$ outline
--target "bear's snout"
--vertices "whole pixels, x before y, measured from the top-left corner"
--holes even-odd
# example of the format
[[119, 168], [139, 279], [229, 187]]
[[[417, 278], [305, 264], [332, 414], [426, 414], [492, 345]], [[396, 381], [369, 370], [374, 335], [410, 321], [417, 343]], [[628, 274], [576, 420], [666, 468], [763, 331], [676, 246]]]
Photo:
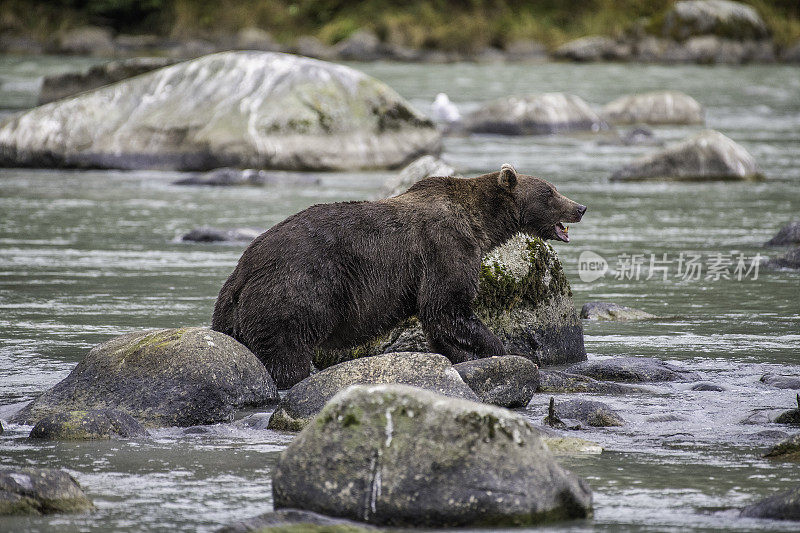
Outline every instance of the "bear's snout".
[[578, 204], [576, 208], [576, 210], [578, 214], [577, 219], [578, 217], [577, 223], [578, 221], [579, 223], [587, 209], [587, 206], [579, 204]]

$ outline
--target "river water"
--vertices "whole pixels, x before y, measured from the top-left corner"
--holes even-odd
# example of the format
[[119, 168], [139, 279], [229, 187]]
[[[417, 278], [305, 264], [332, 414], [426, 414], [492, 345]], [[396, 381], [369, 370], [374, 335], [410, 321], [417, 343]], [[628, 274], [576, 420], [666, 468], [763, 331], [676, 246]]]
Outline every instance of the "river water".
[[[562, 463], [589, 481], [595, 496], [595, 519], [548, 526], [547, 531], [796, 531], [797, 524], [739, 519], [737, 508], [800, 482], [800, 464], [769, 462], [760, 456], [781, 437], [766, 430], [794, 431], [768, 422], [777, 413], [793, 406], [795, 391], [774, 389], [758, 382], [765, 372], [800, 376], [800, 272], [752, 269], [754, 256], [775, 256], [783, 252], [762, 245], [800, 210], [800, 68], [783, 66], [730, 67], [548, 64], [540, 65], [412, 65], [375, 63], [355, 66], [385, 81], [423, 111], [441, 90], [464, 110], [501, 95], [553, 91], [571, 91], [597, 106], [625, 93], [665, 88], [687, 91], [707, 108], [707, 126], [723, 132], [750, 150], [768, 179], [759, 183], [610, 183], [609, 176], [618, 166], [653, 147], [604, 145], [591, 137], [448, 137], [442, 156], [468, 176], [494, 170], [509, 161], [520, 171], [548, 178], [566, 195], [590, 207], [583, 222], [572, 227], [570, 244], [555, 244], [573, 287], [576, 304], [602, 299], [640, 308], [664, 318], [644, 322], [584, 323], [588, 357], [655, 356], [700, 372], [704, 379], [726, 387], [724, 392], [692, 391], [689, 384], [657, 384], [648, 392], [625, 395], [584, 394], [618, 409], [627, 423], [624, 427], [582, 430], [577, 435], [603, 444], [603, 454], [562, 458]], [[288, 185], [219, 189], [170, 185], [180, 173], [0, 169], [0, 419], [63, 378], [93, 345], [120, 334], [143, 329], [208, 324], [217, 291], [237, 260], [244, 246], [178, 243], [175, 237], [199, 225], [267, 227], [313, 203], [370, 198], [392, 172], [323, 173], [318, 186]], [[35, 443], [26, 439], [30, 427], [8, 425], [0, 440], [0, 466], [58, 467], [69, 470], [99, 507], [89, 515], [0, 519], [0, 531], [205, 531], [271, 510], [270, 471], [292, 435], [252, 428], [239, 422], [202, 428], [157, 430], [152, 438], [132, 441]], [[40, 75], [88, 66], [94, 59], [0, 58], [0, 107], [4, 113], [34, 105]], [[589, 250], [609, 263], [605, 276], [593, 281], [580, 280], [579, 255]], [[653, 128], [660, 140], [677, 140], [697, 131], [698, 127]], [[525, 412], [538, 425], [550, 395], [537, 395]], [[700, 280], [686, 275], [686, 259], [701, 267]]]

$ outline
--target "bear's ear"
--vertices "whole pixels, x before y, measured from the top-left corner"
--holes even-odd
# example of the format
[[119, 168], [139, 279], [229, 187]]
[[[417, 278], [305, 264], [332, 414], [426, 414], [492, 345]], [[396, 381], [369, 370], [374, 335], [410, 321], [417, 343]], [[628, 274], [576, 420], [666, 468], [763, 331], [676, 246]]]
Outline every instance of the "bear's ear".
[[502, 165], [498, 179], [498, 184], [502, 187], [508, 190], [513, 190], [517, 183], [517, 174], [515, 169], [511, 165], [506, 163]]

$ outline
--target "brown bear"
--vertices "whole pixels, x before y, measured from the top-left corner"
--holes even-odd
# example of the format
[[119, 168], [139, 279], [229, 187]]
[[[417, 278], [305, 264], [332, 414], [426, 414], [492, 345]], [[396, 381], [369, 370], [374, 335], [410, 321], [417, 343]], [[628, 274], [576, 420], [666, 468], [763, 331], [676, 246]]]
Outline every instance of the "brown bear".
[[579, 222], [587, 208], [563, 196], [549, 182], [532, 176], [518, 175], [511, 165], [503, 165], [500, 171], [473, 178], [432, 177], [421, 180], [404, 193], [387, 199], [314, 205], [284, 220], [256, 238], [245, 250], [236, 267], [219, 292], [211, 328], [238, 339], [260, 358], [281, 388], [288, 388], [309, 375], [314, 348], [347, 348], [369, 341], [414, 315], [419, 318], [432, 350], [448, 357], [454, 363], [506, 353], [503, 345], [474, 314], [471, 305], [476, 296], [482, 256], [519, 232], [569, 242], [568, 231], [562, 222]]

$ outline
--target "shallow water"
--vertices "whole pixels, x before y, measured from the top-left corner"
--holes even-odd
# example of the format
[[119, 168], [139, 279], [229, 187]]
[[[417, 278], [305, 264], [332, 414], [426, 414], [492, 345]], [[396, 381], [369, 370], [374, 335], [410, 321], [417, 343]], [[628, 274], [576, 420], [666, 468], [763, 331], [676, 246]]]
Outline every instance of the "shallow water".
[[[589, 357], [654, 356], [697, 370], [705, 379], [727, 387], [725, 392], [690, 391], [690, 384], [657, 384], [649, 392], [617, 396], [586, 394], [619, 409], [628, 424], [621, 428], [581, 430], [577, 435], [603, 444], [602, 455], [561, 459], [570, 469], [587, 478], [595, 494], [595, 519], [546, 527], [552, 531], [713, 531], [796, 530], [796, 524], [738, 519], [735, 509], [800, 481], [800, 465], [765, 461], [760, 455], [778, 438], [754, 435], [767, 429], [794, 430], [769, 423], [769, 416], [793, 406], [795, 391], [772, 389], [757, 381], [766, 371], [800, 376], [800, 272], [758, 270], [738, 281], [733, 271], [740, 253], [749, 267], [755, 254], [774, 256], [784, 251], [761, 245], [800, 211], [800, 69], [782, 66], [729, 67], [604, 65], [406, 65], [377, 63], [357, 66], [385, 81], [422, 110], [443, 89], [464, 111], [487, 99], [522, 92], [569, 91], [599, 105], [628, 92], [664, 88], [686, 91], [707, 107], [707, 124], [746, 146], [769, 179], [761, 183], [609, 183], [611, 171], [651, 147], [602, 146], [593, 137], [450, 137], [445, 140], [444, 157], [466, 174], [486, 173], [509, 161], [522, 171], [548, 178], [568, 196], [590, 207], [583, 222], [572, 227], [570, 244], [556, 244], [579, 306], [589, 300], [607, 300], [644, 309], [665, 318], [631, 323], [584, 323]], [[170, 185], [180, 173], [0, 169], [0, 418], [65, 377], [90, 347], [118, 334], [140, 329], [208, 324], [215, 295], [244, 246], [178, 243], [175, 237], [199, 225], [267, 227], [313, 203], [365, 198], [375, 194], [389, 172], [320, 174], [321, 185], [218, 189]], [[89, 515], [0, 519], [0, 530], [75, 531], [209, 530], [271, 509], [270, 470], [291, 436], [231, 423], [198, 430], [164, 429], [144, 441], [33, 444], [25, 439], [30, 427], [10, 425], [0, 439], [0, 465], [62, 467], [72, 472], [99, 508]], [[32, 106], [42, 73], [89, 65], [93, 60], [52, 58], [0, 59], [0, 109]], [[609, 273], [588, 283], [579, 278], [578, 257], [591, 250], [609, 262]], [[698, 252], [704, 269], [700, 280], [683, 280], [677, 273], [677, 258]], [[716, 254], [732, 259], [731, 279], [704, 279]], [[643, 254], [640, 279], [616, 279], [626, 264], [621, 254]], [[549, 395], [537, 395], [526, 412], [536, 424], [543, 418]], [[662, 140], [681, 139], [699, 127], [653, 128]], [[668, 258], [666, 282], [660, 272], [648, 280], [650, 255]]]

